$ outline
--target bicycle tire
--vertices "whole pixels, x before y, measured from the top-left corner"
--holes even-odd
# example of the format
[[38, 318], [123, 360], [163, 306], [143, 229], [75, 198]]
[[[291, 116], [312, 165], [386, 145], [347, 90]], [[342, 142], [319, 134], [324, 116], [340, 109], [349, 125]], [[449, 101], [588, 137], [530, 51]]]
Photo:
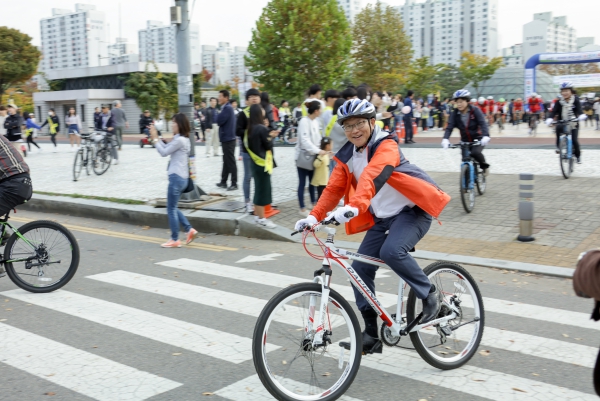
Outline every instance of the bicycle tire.
[[[67, 239], [70, 245], [71, 255], [71, 259], [70, 264], [65, 274], [52, 284], [48, 286], [38, 286], [30, 284], [21, 279], [20, 275], [15, 269], [13, 262], [6, 262], [5, 266], [7, 274], [13, 283], [24, 290], [35, 293], [45, 293], [54, 291], [66, 285], [73, 277], [77, 271], [80, 259], [80, 251], [77, 241], [71, 232], [61, 224], [50, 221], [40, 220], [28, 223], [20, 227], [18, 231], [22, 236], [26, 237], [26, 234], [34, 230], [42, 228], [46, 228], [57, 231]], [[6, 244], [4, 252], [4, 260], [11, 260], [15, 244], [20, 240], [24, 243], [19, 236], [13, 233]], [[53, 256], [48, 254], [48, 260]], [[41, 260], [35, 259], [39, 262]]]
[[[431, 264], [423, 270], [426, 275], [432, 279], [438, 271], [443, 270], [447, 271], [452, 270], [461, 275], [463, 280], [466, 280], [472, 288], [477, 300], [479, 307], [480, 320], [473, 325], [478, 329], [474, 340], [471, 339], [472, 343], [467, 344], [470, 347], [463, 357], [453, 362], [442, 362], [438, 359], [432, 357], [428, 347], [424, 344], [418, 332], [411, 332], [409, 335], [415, 349], [419, 354], [423, 360], [432, 366], [442, 370], [449, 370], [459, 368], [468, 362], [475, 354], [480, 344], [485, 326], [485, 314], [483, 302], [481, 294], [476, 282], [467, 270], [457, 264], [443, 261], [439, 261]], [[407, 321], [410, 322], [415, 319], [417, 298], [415, 292], [411, 289], [408, 296], [406, 311], [407, 315]]]
[[[252, 348], [254, 366], [259, 377], [264, 386], [275, 399], [285, 401], [308, 400], [307, 396], [298, 394], [299, 398], [294, 398], [292, 392], [285, 392], [273, 381], [270, 370], [265, 364], [266, 352], [263, 348], [266, 342], [267, 335], [265, 331], [273, 318], [277, 306], [295, 294], [306, 292], [322, 294], [322, 284], [314, 283], [303, 283], [288, 287], [280, 291], [267, 303], [259, 316], [253, 333]], [[342, 374], [342, 383], [336, 382], [336, 387], [328, 394], [322, 397], [318, 394], [314, 400], [325, 401], [334, 401], [343, 395], [351, 385], [354, 380], [359, 369], [362, 356], [362, 336], [359, 322], [350, 304], [338, 293], [331, 288], [329, 298], [338, 304], [350, 320], [352, 327], [348, 328], [353, 330], [356, 341], [352, 363], [348, 359], [347, 373]], [[334, 342], [331, 346], [337, 347], [339, 345]]]
[[83, 149], [79, 149], [76, 154], [75, 157], [73, 168], [73, 181], [78, 181], [79, 177], [80, 177], [84, 162], [83, 159]]
[[93, 168], [95, 175], [102, 175], [109, 169], [112, 162], [112, 155], [109, 148], [103, 147], [98, 150], [94, 159]]
[[571, 171], [570, 162], [573, 158], [573, 155], [570, 160], [568, 157], [568, 151], [567, 138], [563, 136], [559, 142], [559, 161], [562, 173], [564, 178], [569, 179]]
[[474, 208], [475, 202], [474, 189], [469, 189], [470, 175], [470, 168], [468, 164], [463, 164], [461, 168], [460, 180], [459, 185], [461, 195], [461, 199], [464, 209], [467, 213], [471, 213]]

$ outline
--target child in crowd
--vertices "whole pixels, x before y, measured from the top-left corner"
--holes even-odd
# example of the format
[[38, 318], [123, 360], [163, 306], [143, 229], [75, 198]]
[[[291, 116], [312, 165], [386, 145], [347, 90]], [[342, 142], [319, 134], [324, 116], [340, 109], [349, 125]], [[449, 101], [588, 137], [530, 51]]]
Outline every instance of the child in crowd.
[[327, 137], [323, 137], [321, 141], [320, 149], [328, 153], [322, 155], [318, 155], [313, 163], [314, 167], [313, 177], [310, 184], [317, 188], [317, 202], [328, 183], [329, 177], [329, 173], [330, 155], [332, 151], [332, 143], [331, 138]]

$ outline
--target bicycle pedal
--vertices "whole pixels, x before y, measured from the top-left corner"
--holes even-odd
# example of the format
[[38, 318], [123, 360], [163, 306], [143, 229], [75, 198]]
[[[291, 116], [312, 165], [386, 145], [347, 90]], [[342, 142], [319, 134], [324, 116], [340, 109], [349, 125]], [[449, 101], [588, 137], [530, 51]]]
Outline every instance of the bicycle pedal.
[[363, 349], [362, 355], [367, 355], [377, 353], [381, 354], [382, 353], [383, 345], [381, 340], [378, 340], [369, 350], [365, 350]]

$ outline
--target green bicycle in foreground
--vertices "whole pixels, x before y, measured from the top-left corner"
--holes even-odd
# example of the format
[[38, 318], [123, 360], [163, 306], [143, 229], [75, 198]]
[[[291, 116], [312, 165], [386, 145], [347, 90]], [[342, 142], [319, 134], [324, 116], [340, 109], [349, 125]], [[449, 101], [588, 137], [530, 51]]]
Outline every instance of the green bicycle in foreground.
[[[74, 236], [67, 228], [55, 222], [43, 220], [29, 222], [18, 228], [8, 222], [9, 213], [0, 220], [2, 242], [0, 246], [6, 246], [0, 261], [0, 278], [2, 274], [2, 264], [10, 279], [19, 287], [25, 290], [36, 293], [44, 293], [53, 291], [62, 287], [70, 281], [76, 272], [79, 264], [80, 252], [78, 244]], [[8, 238], [8, 230], [13, 232]]]

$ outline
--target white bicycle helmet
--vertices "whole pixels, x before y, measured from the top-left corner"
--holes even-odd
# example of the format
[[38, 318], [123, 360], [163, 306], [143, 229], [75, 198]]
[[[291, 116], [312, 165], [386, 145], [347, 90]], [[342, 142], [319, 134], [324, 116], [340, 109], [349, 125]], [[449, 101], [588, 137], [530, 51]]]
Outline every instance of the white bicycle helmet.
[[538, 96], [537, 93], [534, 92], [531, 94], [531, 98], [534, 98]]
[[493, 96], [489, 96], [488, 95], [487, 100], [493, 100], [494, 99]]
[[470, 100], [471, 105], [472, 104], [476, 104], [477, 103], [477, 99], [474, 98]]
[[569, 81], [564, 81], [566, 82], [562, 82], [559, 86], [560, 91], [561, 90], [566, 89], [574, 89], [574, 85], [573, 83]]
[[480, 96], [478, 100], [479, 104], [484, 104], [484, 103], [486, 99], [482, 96], [481, 98]]
[[462, 89], [455, 92], [452, 98], [455, 100], [462, 98], [467, 100], [468, 102], [471, 98], [471, 94], [468, 90], [464, 89]]
[[375, 108], [373, 104], [366, 100], [357, 99], [353, 99], [345, 102], [338, 110], [337, 114], [338, 118], [337, 122], [339, 125], [343, 125], [343, 123], [346, 119], [355, 117], [359, 117], [367, 119], [375, 118], [377, 113]]

